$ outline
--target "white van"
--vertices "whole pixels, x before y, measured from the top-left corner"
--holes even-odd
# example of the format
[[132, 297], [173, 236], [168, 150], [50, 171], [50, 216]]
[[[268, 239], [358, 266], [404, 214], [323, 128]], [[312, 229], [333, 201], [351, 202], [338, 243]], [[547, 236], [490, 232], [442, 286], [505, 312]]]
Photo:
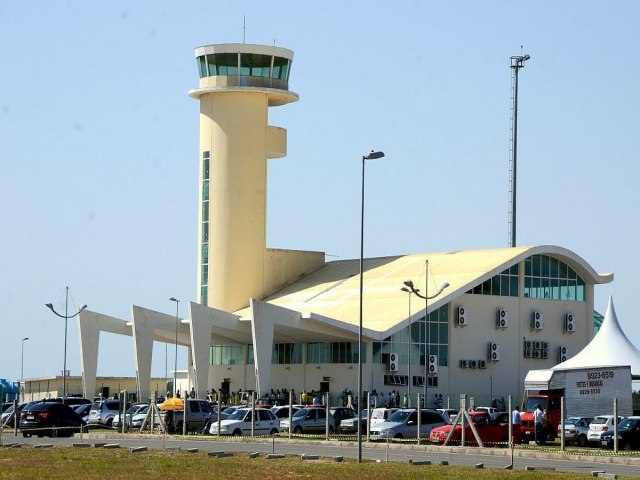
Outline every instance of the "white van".
[[372, 409], [371, 414], [370, 427], [384, 422], [395, 412], [399, 410], [399, 408], [387, 408], [381, 407], [383, 408], [376, 408]]

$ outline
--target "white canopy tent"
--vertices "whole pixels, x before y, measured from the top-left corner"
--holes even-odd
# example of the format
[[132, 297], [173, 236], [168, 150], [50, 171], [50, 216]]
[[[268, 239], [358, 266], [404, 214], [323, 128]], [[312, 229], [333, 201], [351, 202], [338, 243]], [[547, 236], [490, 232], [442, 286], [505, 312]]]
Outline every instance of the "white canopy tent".
[[612, 298], [610, 297], [603, 323], [600, 329], [587, 346], [574, 356], [552, 368], [553, 371], [592, 368], [623, 366], [630, 366], [632, 378], [636, 380], [640, 380], [640, 352], [630, 341], [620, 327], [615, 311]]

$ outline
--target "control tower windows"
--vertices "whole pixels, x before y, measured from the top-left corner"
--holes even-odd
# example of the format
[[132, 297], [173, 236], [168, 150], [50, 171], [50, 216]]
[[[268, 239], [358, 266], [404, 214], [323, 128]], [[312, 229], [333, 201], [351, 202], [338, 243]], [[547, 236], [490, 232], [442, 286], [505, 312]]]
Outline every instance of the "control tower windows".
[[241, 59], [240, 76], [246, 76], [269, 77], [271, 69], [271, 56], [256, 54], [241, 54]]

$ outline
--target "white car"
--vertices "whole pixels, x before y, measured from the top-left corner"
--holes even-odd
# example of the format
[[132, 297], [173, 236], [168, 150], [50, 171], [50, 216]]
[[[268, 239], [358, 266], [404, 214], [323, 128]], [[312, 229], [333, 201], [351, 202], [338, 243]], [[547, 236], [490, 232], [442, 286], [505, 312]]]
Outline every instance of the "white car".
[[[392, 438], [400, 439], [405, 438], [416, 438], [418, 429], [417, 420], [417, 409], [401, 409], [392, 414], [385, 422], [376, 425], [370, 429], [370, 438], [373, 440]], [[428, 438], [432, 429], [438, 427], [445, 425], [444, 419], [436, 410], [421, 409], [420, 428], [420, 436]]]
[[[142, 413], [143, 408], [144, 409], [145, 414], [149, 407], [149, 404], [138, 403], [140, 404], [134, 404], [130, 406], [125, 415], [127, 427], [131, 427], [131, 422], [132, 416], [138, 413]], [[122, 419], [122, 414], [119, 413], [114, 416], [112, 424], [113, 428], [117, 428], [121, 425]]]
[[252, 422], [252, 408], [239, 408], [228, 417], [220, 421], [220, 430], [218, 431], [218, 422], [213, 422], [208, 433], [214, 434], [242, 436], [240, 435], [251, 435], [253, 422], [253, 429], [254, 435], [269, 435], [279, 433], [279, 420], [269, 409], [263, 408], [259, 408], [255, 409], [256, 421]]
[[[591, 443], [596, 443], [600, 444], [601, 436], [605, 431], [613, 430], [614, 426], [614, 415], [599, 415], [594, 418], [589, 425], [587, 436], [587, 440]], [[622, 417], [618, 417], [618, 423], [624, 418]]]

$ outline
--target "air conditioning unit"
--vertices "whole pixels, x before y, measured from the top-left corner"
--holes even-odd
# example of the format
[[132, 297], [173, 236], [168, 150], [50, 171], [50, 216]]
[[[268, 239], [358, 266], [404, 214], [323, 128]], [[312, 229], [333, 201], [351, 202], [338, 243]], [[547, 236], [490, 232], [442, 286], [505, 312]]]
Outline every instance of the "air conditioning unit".
[[545, 350], [548, 349], [549, 344], [547, 343], [549, 342], [543, 341], [541, 343], [541, 349]]
[[534, 330], [539, 331], [543, 329], [544, 321], [544, 317], [542, 313], [537, 311], [532, 312], [531, 326], [531, 330]]
[[572, 333], [574, 332], [576, 327], [575, 322], [574, 315], [571, 313], [567, 313], [565, 316], [565, 331], [568, 333]]
[[547, 359], [548, 357], [548, 351], [547, 349], [543, 349], [542, 351], [541, 349], [541, 358], [543, 359]]
[[533, 344], [533, 349], [536, 350], [540, 350], [541, 348], [541, 342], [539, 341], [534, 341]]
[[559, 347], [558, 352], [558, 360], [560, 364], [568, 359], [568, 348], [564, 345]]
[[500, 345], [494, 342], [490, 342], [489, 345], [489, 354], [488, 359], [495, 362], [500, 360]]
[[506, 310], [502, 308], [498, 310], [497, 315], [496, 324], [496, 328], [499, 328], [503, 329], [508, 327], [509, 321], [509, 315], [507, 310], [506, 312]]
[[460, 306], [458, 307], [457, 318], [457, 324], [462, 327], [468, 325], [468, 310], [466, 307]]
[[540, 357], [540, 350], [533, 350], [532, 353], [532, 358], [539, 359]]
[[525, 340], [524, 343], [525, 350], [531, 350], [532, 348], [532, 341], [530, 340]]
[[396, 353], [390, 353], [389, 356], [389, 363], [388, 370], [393, 372], [397, 372], [399, 369], [398, 354]]
[[470, 368], [477, 368], [477, 361], [475, 360], [469, 360], [468, 363]]
[[459, 362], [460, 368], [467, 368], [467, 360], [465, 359], [461, 359]]
[[487, 368], [486, 361], [484, 360], [478, 360], [478, 368], [482, 369], [486, 369]]
[[527, 358], [531, 358], [532, 356], [532, 350], [530, 349], [525, 349], [524, 352], [524, 357]]
[[429, 355], [428, 360], [428, 372], [432, 374], [433, 374], [437, 373], [438, 369], [438, 356], [436, 355]]

